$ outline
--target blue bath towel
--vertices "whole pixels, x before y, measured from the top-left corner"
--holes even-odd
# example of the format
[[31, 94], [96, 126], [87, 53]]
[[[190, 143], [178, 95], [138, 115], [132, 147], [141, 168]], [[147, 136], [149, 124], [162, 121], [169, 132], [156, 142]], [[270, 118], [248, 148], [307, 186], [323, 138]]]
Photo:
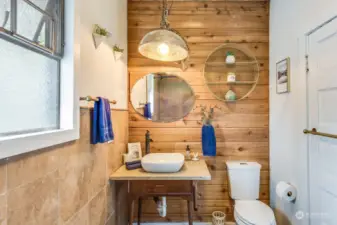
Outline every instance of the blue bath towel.
[[151, 118], [152, 120], [151, 107], [151, 103], [146, 103], [144, 107], [144, 117], [150, 120]]
[[99, 101], [95, 102], [93, 113], [91, 142], [93, 144], [101, 143], [110, 142], [114, 140], [114, 135], [112, 125], [110, 104], [108, 100], [103, 98], [99, 97]]

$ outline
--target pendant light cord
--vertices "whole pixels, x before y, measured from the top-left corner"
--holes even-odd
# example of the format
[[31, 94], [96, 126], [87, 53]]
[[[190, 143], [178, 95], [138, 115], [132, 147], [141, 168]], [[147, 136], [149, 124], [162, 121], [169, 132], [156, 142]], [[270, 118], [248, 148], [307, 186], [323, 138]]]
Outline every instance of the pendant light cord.
[[165, 29], [169, 29], [170, 27], [168, 20], [169, 11], [172, 7], [173, 3], [173, 0], [170, 7], [170, 9], [168, 9], [168, 7], [167, 0], [163, 0], [162, 3], [162, 20], [160, 26], [160, 27]]

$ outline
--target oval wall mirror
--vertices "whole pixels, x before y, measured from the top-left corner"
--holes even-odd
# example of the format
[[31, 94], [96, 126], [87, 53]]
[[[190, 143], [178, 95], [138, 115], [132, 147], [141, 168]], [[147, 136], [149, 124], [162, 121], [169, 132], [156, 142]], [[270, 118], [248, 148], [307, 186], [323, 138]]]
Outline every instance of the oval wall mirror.
[[175, 75], [166, 73], [153, 73], [145, 76], [136, 82], [131, 91], [131, 103], [136, 112], [143, 116], [146, 119], [155, 122], [172, 122], [177, 121], [185, 117], [192, 109], [196, 99], [193, 90], [187, 82], [181, 78]]

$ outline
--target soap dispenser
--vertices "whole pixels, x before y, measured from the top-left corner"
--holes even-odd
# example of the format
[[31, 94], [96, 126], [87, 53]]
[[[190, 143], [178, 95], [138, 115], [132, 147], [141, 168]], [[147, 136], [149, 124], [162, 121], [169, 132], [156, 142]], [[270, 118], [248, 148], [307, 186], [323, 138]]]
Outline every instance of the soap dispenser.
[[190, 147], [191, 146], [187, 145], [186, 150], [186, 154], [185, 159], [187, 160], [191, 160], [191, 152]]

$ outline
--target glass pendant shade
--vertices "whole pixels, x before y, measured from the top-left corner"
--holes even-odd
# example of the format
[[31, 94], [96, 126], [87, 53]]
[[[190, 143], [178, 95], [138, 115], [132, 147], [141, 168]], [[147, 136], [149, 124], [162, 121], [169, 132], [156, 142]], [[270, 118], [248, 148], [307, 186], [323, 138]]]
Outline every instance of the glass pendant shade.
[[142, 55], [146, 57], [154, 60], [172, 62], [177, 61], [181, 61], [187, 58], [189, 54], [189, 49], [186, 42], [180, 35], [173, 31], [168, 29], [162, 28], [163, 29], [158, 29], [150, 32], [145, 35], [141, 41], [139, 45], [139, 51]]

